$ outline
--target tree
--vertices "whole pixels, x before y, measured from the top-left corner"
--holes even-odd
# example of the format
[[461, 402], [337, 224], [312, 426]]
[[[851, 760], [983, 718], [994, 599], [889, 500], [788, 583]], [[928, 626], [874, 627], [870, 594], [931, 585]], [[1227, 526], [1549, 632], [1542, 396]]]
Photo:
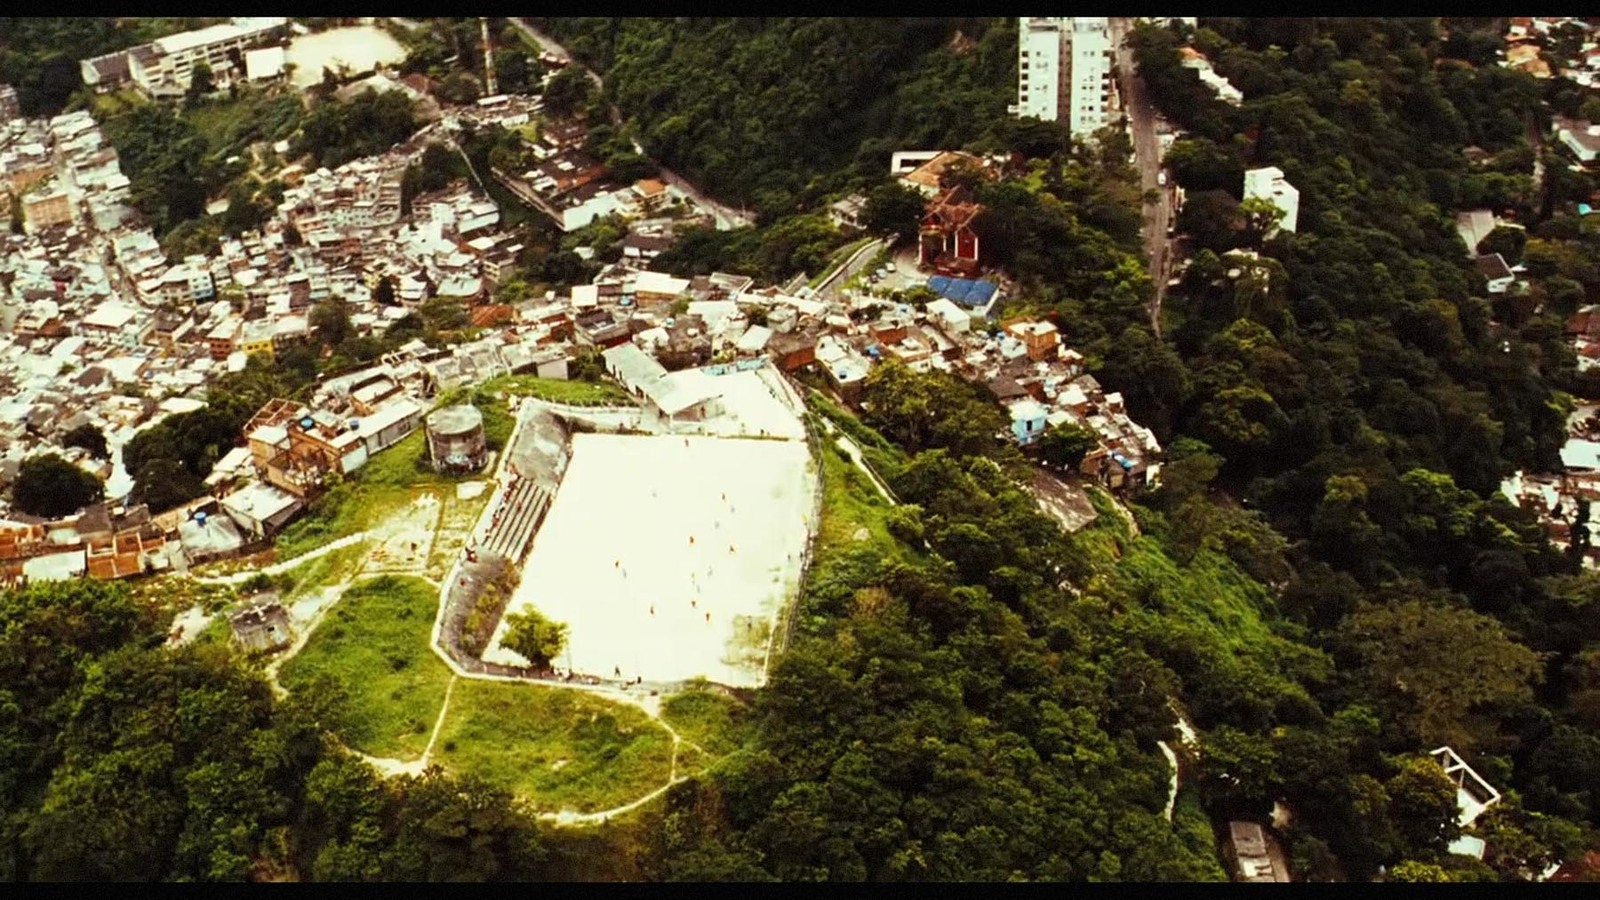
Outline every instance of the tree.
[[373, 292], [373, 301], [381, 306], [391, 306], [396, 305], [395, 282], [393, 276], [385, 275], [379, 281]]
[[1523, 252], [1528, 240], [1527, 230], [1523, 228], [1514, 228], [1501, 225], [1496, 227], [1473, 249], [1477, 253], [1483, 255], [1498, 253], [1502, 256], [1508, 265], [1514, 266], [1522, 262]]
[[1252, 243], [1259, 245], [1261, 241], [1266, 240], [1275, 232], [1286, 213], [1269, 199], [1253, 197], [1242, 201], [1238, 208]]
[[1175, 181], [1191, 194], [1215, 190], [1238, 192], [1243, 182], [1244, 168], [1235, 156], [1206, 138], [1186, 137], [1174, 141], [1163, 160], [1163, 165], [1171, 171]]
[[1395, 865], [1387, 874], [1385, 881], [1403, 883], [1445, 883], [1454, 881], [1449, 872], [1437, 864], [1421, 862], [1416, 860], [1405, 860]]
[[1099, 445], [1098, 437], [1091, 431], [1075, 422], [1065, 422], [1047, 429], [1039, 440], [1039, 449], [1044, 459], [1052, 465], [1075, 472], [1085, 456]]
[[[496, 52], [495, 61], [496, 79], [501, 90], [507, 93], [537, 93], [538, 81], [532, 77], [534, 70], [525, 54], [515, 52], [508, 48]], [[512, 40], [513, 46], [520, 37]]]
[[1227, 193], [1220, 190], [1210, 190], [1193, 193], [1189, 196], [1178, 216], [1176, 228], [1190, 237], [1196, 248], [1208, 250], [1221, 254], [1237, 247], [1242, 221], [1240, 203]]
[[555, 118], [564, 118], [585, 107], [589, 103], [593, 89], [593, 84], [581, 66], [571, 65], [560, 70], [553, 76], [545, 87], [543, 94], [544, 111]]
[[474, 102], [481, 96], [481, 88], [477, 78], [468, 72], [457, 71], [445, 78], [440, 84], [435, 95], [449, 104], [463, 105]]
[[308, 324], [316, 333], [321, 345], [331, 348], [336, 348], [342, 345], [355, 333], [347, 305], [342, 299], [331, 298], [317, 304], [311, 311]]
[[1542, 675], [1541, 655], [1512, 639], [1495, 619], [1458, 607], [1414, 598], [1388, 605], [1366, 604], [1350, 615], [1340, 630], [1343, 643], [1354, 653], [1375, 697], [1379, 699], [1403, 738], [1430, 746], [1453, 745], [1459, 750], [1476, 744], [1468, 724], [1468, 715], [1486, 704], [1531, 699], [1531, 684]]
[[535, 822], [509, 791], [471, 775], [455, 779], [434, 765], [418, 776], [407, 776], [394, 788], [397, 796], [393, 841], [382, 855], [384, 881], [512, 881], [536, 879], [545, 854]]
[[926, 198], [918, 191], [895, 179], [880, 184], [872, 189], [867, 196], [861, 215], [862, 224], [869, 233], [881, 235], [893, 235], [908, 237], [916, 234], [924, 213]]
[[222, 228], [228, 235], [237, 237], [247, 231], [257, 230], [265, 220], [269, 211], [255, 201], [251, 187], [243, 180], [231, 187], [228, 194], [228, 205], [222, 216]]
[[658, 167], [650, 158], [631, 151], [626, 151], [608, 156], [603, 161], [608, 174], [617, 181], [623, 183], [632, 183], [654, 176], [659, 171]]
[[12, 492], [13, 503], [20, 510], [26, 513], [47, 518], [61, 518], [103, 499], [105, 487], [99, 478], [75, 466], [56, 454], [46, 454], [29, 458], [21, 464]]
[[62, 438], [63, 445], [69, 447], [79, 447], [84, 449], [96, 459], [107, 460], [111, 457], [105, 435], [99, 428], [91, 423], [84, 423], [67, 432]]
[[1443, 852], [1451, 841], [1460, 836], [1459, 813], [1456, 785], [1434, 759], [1414, 756], [1403, 763], [1399, 772], [1384, 784], [1389, 800], [1389, 816], [1403, 844], [1406, 856], [1434, 855]]
[[508, 627], [501, 644], [522, 656], [537, 668], [548, 668], [565, 647], [568, 629], [568, 624], [549, 620], [536, 609], [530, 608], [525, 611], [507, 616]]
[[214, 90], [213, 72], [208, 64], [202, 60], [194, 64], [190, 81], [185, 94], [185, 106], [192, 109], [199, 104], [203, 98]]
[[134, 479], [134, 487], [129, 498], [134, 502], [147, 504], [153, 512], [159, 512], [171, 509], [199, 496], [206, 491], [203, 481], [176, 459], [156, 458], [147, 461], [131, 472]]

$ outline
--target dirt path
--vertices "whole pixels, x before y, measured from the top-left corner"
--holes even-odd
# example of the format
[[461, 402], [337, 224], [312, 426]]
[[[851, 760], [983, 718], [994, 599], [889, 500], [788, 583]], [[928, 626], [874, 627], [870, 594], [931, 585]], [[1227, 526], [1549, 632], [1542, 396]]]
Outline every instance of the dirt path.
[[242, 583], [260, 574], [276, 575], [323, 556], [366, 539], [375, 532], [363, 531], [339, 539], [290, 559], [277, 562], [254, 570], [223, 576], [192, 576], [197, 582], [213, 584], [237, 584]]
[[855, 464], [868, 478], [881, 495], [892, 505], [898, 505], [898, 502], [887, 485], [880, 479], [876, 473], [865, 461], [859, 448], [849, 436], [839, 431], [836, 425], [825, 417], [820, 420], [830, 435], [837, 435], [836, 444], [847, 453]]
[[447, 691], [434, 727], [428, 743], [421, 757], [422, 765], [425, 769], [429, 761], [445, 720], [454, 688], [458, 680], [458, 676], [453, 675], [447, 686]]

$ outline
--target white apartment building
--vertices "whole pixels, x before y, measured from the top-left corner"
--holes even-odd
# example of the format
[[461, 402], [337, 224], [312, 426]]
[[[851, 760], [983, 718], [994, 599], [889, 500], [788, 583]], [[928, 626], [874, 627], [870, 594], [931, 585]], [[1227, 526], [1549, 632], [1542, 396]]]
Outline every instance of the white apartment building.
[[1285, 180], [1283, 171], [1275, 166], [1249, 170], [1245, 173], [1243, 199], [1264, 199], [1271, 202], [1285, 213], [1277, 228], [1291, 233], [1296, 231], [1299, 195], [1298, 190]]
[[1109, 122], [1112, 90], [1112, 58], [1113, 52], [1108, 19], [1104, 17], [1073, 17], [1071, 21], [1070, 44], [1071, 49], [1069, 129], [1074, 138], [1088, 137]]
[[[244, 51], [269, 42], [282, 35], [287, 24], [286, 16], [235, 18], [232, 22], [172, 35], [127, 51], [128, 74], [132, 82], [147, 94], [180, 92], [188, 87], [196, 63], [205, 62], [214, 72], [221, 73], [235, 69], [234, 53], [242, 60]], [[90, 60], [84, 60], [86, 72]], [[242, 78], [244, 71], [234, 73]]]
[[1019, 117], [1029, 117], [1052, 121], [1058, 120], [1063, 77], [1062, 58], [1063, 36], [1059, 18], [1021, 17], [1019, 25], [1019, 79], [1018, 102], [1012, 111]]
[[1084, 139], [1109, 122], [1113, 86], [1112, 61], [1113, 49], [1107, 17], [1022, 17], [1019, 26], [1019, 73], [1018, 102], [1010, 109], [1016, 116], [1067, 122], [1073, 139]]

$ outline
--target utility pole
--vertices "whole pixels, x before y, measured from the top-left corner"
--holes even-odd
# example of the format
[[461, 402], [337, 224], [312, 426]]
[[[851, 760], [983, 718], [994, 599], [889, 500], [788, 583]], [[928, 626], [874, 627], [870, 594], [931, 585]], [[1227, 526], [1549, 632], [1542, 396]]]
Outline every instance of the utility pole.
[[485, 82], [487, 94], [491, 96], [499, 95], [491, 41], [486, 17], [480, 17], [480, 23], [485, 62]]

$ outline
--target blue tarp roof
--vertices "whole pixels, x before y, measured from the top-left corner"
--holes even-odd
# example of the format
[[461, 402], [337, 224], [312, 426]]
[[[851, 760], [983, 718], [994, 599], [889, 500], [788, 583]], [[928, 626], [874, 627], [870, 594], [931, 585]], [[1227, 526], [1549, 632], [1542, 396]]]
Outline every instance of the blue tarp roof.
[[979, 308], [987, 305], [996, 292], [997, 286], [994, 282], [980, 279], [951, 278], [943, 275], [934, 275], [929, 278], [928, 287], [936, 293], [959, 304], [972, 308]]

